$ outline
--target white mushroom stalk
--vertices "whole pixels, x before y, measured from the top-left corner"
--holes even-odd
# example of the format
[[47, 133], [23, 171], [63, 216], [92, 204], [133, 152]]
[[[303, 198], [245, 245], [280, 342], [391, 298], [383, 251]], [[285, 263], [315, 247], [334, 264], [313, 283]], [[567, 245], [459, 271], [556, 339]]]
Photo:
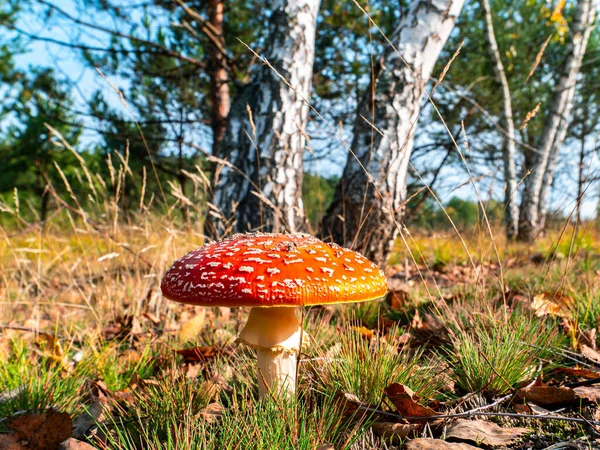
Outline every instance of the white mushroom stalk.
[[246, 325], [241, 332], [237, 342], [251, 346], [257, 350], [259, 398], [265, 397], [269, 391], [277, 398], [281, 396], [290, 398], [295, 394], [297, 366], [301, 342], [307, 343], [307, 334], [302, 332], [301, 325], [296, 316], [296, 308], [288, 307], [256, 307], [251, 309]]

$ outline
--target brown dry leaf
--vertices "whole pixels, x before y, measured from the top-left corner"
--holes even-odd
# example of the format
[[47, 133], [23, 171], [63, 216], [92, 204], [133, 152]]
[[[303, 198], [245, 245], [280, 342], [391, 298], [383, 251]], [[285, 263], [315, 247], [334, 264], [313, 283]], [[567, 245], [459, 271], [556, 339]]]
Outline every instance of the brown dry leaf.
[[578, 398], [586, 400], [600, 404], [600, 386], [595, 385], [593, 386], [581, 386], [573, 388]]
[[70, 438], [60, 444], [58, 450], [93, 450], [96, 448], [91, 445], [87, 443], [73, 438]]
[[431, 408], [422, 406], [418, 403], [420, 399], [414, 392], [407, 387], [397, 383], [393, 383], [384, 389], [384, 393], [388, 396], [401, 415], [409, 417], [428, 417], [436, 415], [436, 412]]
[[12, 431], [19, 441], [28, 441], [28, 448], [34, 450], [46, 450], [56, 448], [62, 442], [71, 437], [72, 427], [72, 422], [69, 414], [51, 409], [41, 414], [25, 414], [13, 417], [7, 422], [7, 428]]
[[0, 450], [27, 450], [28, 448], [22, 445], [20, 440], [16, 436], [12, 434], [0, 434]]
[[531, 414], [533, 413], [532, 408], [528, 405], [524, 403], [513, 403], [512, 406], [513, 410], [517, 413], [522, 414]]
[[600, 377], [600, 372], [593, 371], [588, 369], [578, 368], [558, 367], [556, 371], [571, 377], [583, 378], [588, 379], [592, 379]]
[[387, 299], [386, 299], [390, 306], [392, 310], [397, 311], [403, 311], [410, 302], [410, 296], [407, 290], [403, 289], [397, 289], [390, 291], [387, 295]]
[[183, 357], [185, 363], [190, 364], [190, 363], [205, 362], [214, 358], [220, 354], [224, 354], [229, 353], [224, 349], [220, 349], [214, 346], [199, 346], [195, 347], [187, 348], [183, 349], [174, 351]]
[[581, 348], [581, 354], [590, 359], [597, 362], [600, 362], [600, 353], [592, 348], [586, 345], [582, 345]]
[[180, 341], [184, 342], [188, 342], [195, 339], [199, 335], [203, 328], [205, 323], [206, 314], [206, 310], [207, 309], [203, 308], [195, 315], [188, 321], [184, 323], [181, 327], [179, 331], [179, 337]]
[[407, 424], [384, 422], [377, 422], [372, 425], [373, 431], [375, 435], [379, 437], [384, 439], [405, 438], [417, 432], [421, 429], [421, 424]]
[[110, 321], [108, 324], [102, 331], [102, 337], [106, 340], [122, 340], [131, 335], [135, 335], [141, 333], [141, 326], [137, 317], [129, 315], [125, 315]]
[[568, 387], [552, 386], [532, 386], [530, 387], [522, 388], [517, 391], [517, 397], [539, 405], [555, 405], [569, 403], [573, 402], [577, 400], [577, 396], [574, 390]]
[[511, 427], [503, 428], [494, 423], [481, 420], [472, 420], [460, 419], [449, 426], [447, 437], [459, 440], [473, 442], [477, 445], [482, 444], [489, 447], [497, 447], [510, 445], [518, 440], [522, 435], [530, 432], [529, 428]]
[[329, 444], [325, 444], [316, 448], [315, 450], [335, 450], [335, 447], [333, 445]]
[[207, 422], [212, 424], [216, 422], [222, 417], [224, 410], [223, 406], [219, 403], [214, 402], [209, 404], [205, 407], [200, 410], [199, 415], [202, 418]]
[[345, 416], [352, 415], [358, 411], [360, 407], [369, 407], [369, 405], [361, 401], [356, 395], [352, 394], [346, 392], [338, 391], [335, 396], [337, 401], [341, 404], [341, 409]]
[[418, 438], [407, 442], [404, 448], [407, 450], [476, 450], [479, 448], [463, 443], [452, 443], [437, 439], [422, 438]]
[[563, 318], [569, 318], [572, 316], [573, 300], [561, 292], [549, 293], [551, 292], [544, 292], [535, 296], [531, 305], [531, 307], [535, 312], [536, 316], [541, 317], [548, 315], [557, 316]]

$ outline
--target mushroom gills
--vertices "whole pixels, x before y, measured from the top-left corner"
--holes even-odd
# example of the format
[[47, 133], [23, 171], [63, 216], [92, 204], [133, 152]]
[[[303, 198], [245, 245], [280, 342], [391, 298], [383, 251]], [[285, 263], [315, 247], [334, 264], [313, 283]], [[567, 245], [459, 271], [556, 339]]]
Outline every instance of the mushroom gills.
[[295, 307], [255, 307], [251, 310], [246, 324], [236, 341], [250, 346], [257, 350], [259, 395], [262, 399], [270, 389], [275, 394], [280, 394], [290, 397], [295, 393], [297, 357], [301, 339], [306, 343], [307, 339], [306, 333], [302, 333], [301, 326], [296, 316]]

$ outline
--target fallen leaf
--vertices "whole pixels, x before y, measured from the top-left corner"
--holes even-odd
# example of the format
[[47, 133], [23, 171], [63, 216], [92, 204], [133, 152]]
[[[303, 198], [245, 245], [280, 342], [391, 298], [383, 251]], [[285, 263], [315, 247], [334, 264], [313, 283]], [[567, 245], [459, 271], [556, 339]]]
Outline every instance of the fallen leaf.
[[449, 426], [447, 434], [448, 438], [472, 442], [478, 445], [483, 444], [489, 447], [497, 447], [510, 445], [518, 440], [522, 435], [531, 432], [527, 428], [511, 427], [503, 428], [494, 423], [481, 420], [472, 420], [460, 419]]
[[517, 391], [517, 397], [539, 405], [556, 405], [574, 402], [577, 400], [577, 396], [574, 390], [568, 387], [554, 386], [532, 386], [530, 387], [522, 388]]
[[223, 406], [219, 403], [214, 402], [209, 404], [205, 407], [200, 410], [199, 415], [202, 418], [207, 422], [212, 424], [216, 422], [222, 417], [224, 410]]
[[588, 369], [578, 368], [559, 367], [555, 371], [564, 374], [568, 376], [589, 379], [600, 378], [600, 372], [593, 371]]
[[438, 439], [421, 438], [417, 438], [407, 442], [404, 448], [407, 450], [478, 450], [478, 448], [464, 443], [454, 443], [448, 442]]
[[315, 450], [335, 450], [335, 447], [333, 445], [329, 444], [325, 444], [316, 448]]
[[181, 327], [179, 331], [179, 337], [180, 341], [184, 342], [188, 342], [195, 339], [200, 333], [203, 328], [205, 323], [206, 314], [206, 310], [207, 309], [203, 308], [195, 315], [188, 321], [184, 323]]
[[372, 426], [373, 431], [375, 435], [381, 438], [386, 439], [401, 438], [405, 438], [417, 432], [421, 429], [421, 424], [406, 424], [386, 422], [375, 422]]
[[401, 289], [394, 289], [396, 290], [389, 291], [386, 299], [390, 306], [392, 310], [397, 311], [405, 311], [406, 305], [410, 303], [410, 296], [407, 290]]
[[205, 362], [217, 356], [218, 355], [227, 352], [223, 349], [220, 349], [214, 346], [199, 346], [195, 347], [187, 348], [183, 349], [174, 351], [180, 355], [184, 357], [184, 362], [188, 364], [192, 363], [201, 362]]
[[366, 403], [361, 401], [356, 395], [346, 392], [338, 391], [335, 395], [337, 401], [339, 402], [344, 415], [349, 416], [354, 414], [362, 407], [370, 408], [370, 405]]
[[15, 436], [21, 441], [28, 441], [28, 449], [37, 450], [46, 450], [56, 448], [62, 442], [71, 437], [72, 427], [72, 422], [70, 416], [66, 413], [59, 412], [54, 409], [50, 409], [45, 412], [37, 414], [24, 414], [15, 416], [9, 420], [6, 426], [9, 430], [13, 431]]
[[131, 335], [136, 335], [141, 333], [141, 326], [137, 317], [138, 316], [124, 315], [126, 316], [121, 316], [114, 320], [109, 321], [108, 325], [102, 330], [102, 337], [106, 340], [122, 340]]
[[0, 450], [27, 450], [27, 447], [23, 446], [20, 441], [15, 435], [11, 434], [0, 434]]
[[578, 398], [583, 399], [600, 404], [600, 386], [595, 385], [593, 386], [581, 386], [574, 388], [574, 390]]
[[592, 348], [586, 345], [582, 345], [581, 348], [581, 354], [590, 359], [596, 362], [600, 362], [600, 353]]
[[573, 300], [561, 292], [549, 293], [548, 291], [535, 296], [532, 303], [531, 307], [535, 312], [536, 316], [541, 317], [548, 315], [557, 316], [563, 318], [569, 318], [572, 316]]
[[393, 383], [384, 389], [384, 393], [390, 398], [400, 415], [410, 417], [429, 417], [437, 414], [433, 409], [419, 404], [419, 397], [409, 388], [398, 383]]
[[91, 445], [87, 443], [73, 438], [70, 438], [60, 444], [58, 450], [93, 450], [96, 448]]

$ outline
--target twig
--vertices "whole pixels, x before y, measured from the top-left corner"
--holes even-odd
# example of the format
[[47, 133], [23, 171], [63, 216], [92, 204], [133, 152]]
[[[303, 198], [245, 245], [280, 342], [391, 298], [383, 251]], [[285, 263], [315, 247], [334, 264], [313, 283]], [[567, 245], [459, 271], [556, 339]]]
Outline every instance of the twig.
[[526, 414], [502, 412], [473, 412], [469, 411], [461, 413], [441, 414], [426, 417], [418, 416], [405, 416], [398, 414], [384, 411], [374, 408], [358, 405], [357, 408], [362, 410], [371, 412], [402, 420], [416, 420], [425, 422], [435, 420], [477, 416], [496, 417], [506, 417], [526, 419], [551, 420], [571, 422], [587, 424], [600, 425], [600, 421], [590, 420], [579, 418], [554, 415], [542, 415]]
[[600, 377], [596, 377], [598, 378], [594, 378], [582, 381], [563, 384], [564, 387], [575, 388], [575, 387], [588, 386], [600, 383]]

